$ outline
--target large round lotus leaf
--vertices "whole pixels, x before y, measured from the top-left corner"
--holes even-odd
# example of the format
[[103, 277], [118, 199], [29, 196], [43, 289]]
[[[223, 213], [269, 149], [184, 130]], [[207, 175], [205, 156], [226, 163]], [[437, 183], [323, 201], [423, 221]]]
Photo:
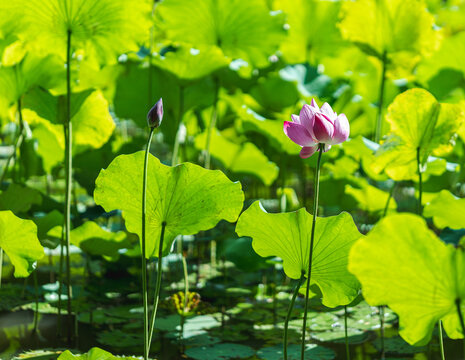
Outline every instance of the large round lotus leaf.
[[239, 359], [248, 358], [254, 355], [255, 351], [250, 347], [245, 345], [229, 343], [223, 343], [221, 344], [215, 344], [211, 346], [204, 346], [191, 348], [186, 350], [185, 354], [190, 358], [197, 360], [218, 360]]
[[432, 217], [434, 222], [435, 226], [441, 229], [448, 227], [452, 229], [461, 229], [465, 228], [465, 199], [461, 199], [454, 196], [453, 194], [446, 190], [442, 190], [432, 201], [425, 206], [424, 211], [424, 217]]
[[390, 124], [391, 136], [381, 145], [376, 154], [376, 160], [372, 165], [373, 170], [378, 173], [384, 170], [394, 180], [404, 180], [417, 179], [417, 149], [420, 148], [420, 160], [422, 165], [427, 163], [428, 157], [433, 151], [449, 145], [452, 138], [465, 119], [465, 113], [460, 105], [439, 103], [427, 90], [416, 88], [404, 92], [396, 97], [393, 102], [388, 108], [387, 119]]
[[[305, 356], [305, 359], [320, 360], [331, 360], [337, 358], [334, 350], [330, 349], [314, 344], [307, 344], [304, 352]], [[265, 347], [257, 351], [257, 355], [260, 359], [267, 360], [283, 360], [283, 345], [277, 345], [272, 347]], [[301, 346], [299, 345], [293, 344], [288, 346], [288, 360], [297, 360], [301, 359]]]
[[283, 14], [270, 13], [263, 1], [259, 0], [197, 0], [194, 7], [190, 2], [182, 0], [168, 0], [162, 2], [156, 7], [156, 14], [160, 21], [160, 26], [166, 38], [175, 42], [187, 43], [194, 46], [207, 45], [219, 47], [225, 55], [233, 59], [242, 59], [258, 67], [263, 67], [269, 64], [268, 57], [276, 51], [285, 33], [283, 26]]
[[342, 20], [339, 25], [343, 37], [353, 42], [368, 54], [381, 58], [384, 51], [388, 54], [391, 67], [405, 67], [409, 72], [422, 56], [429, 54], [435, 50], [439, 44], [439, 32], [433, 29], [434, 18], [428, 11], [424, 3], [419, 0], [382, 0], [376, 1], [366, 0], [344, 2], [342, 10]]
[[[349, 259], [349, 270], [355, 274], [360, 281], [365, 299], [371, 306], [387, 305], [400, 316], [400, 334], [409, 344], [424, 345], [430, 340], [435, 325], [439, 320], [443, 321], [446, 332], [452, 338], [463, 338], [456, 306], [456, 299], [465, 300], [465, 262], [463, 250], [444, 243], [431, 231], [427, 227], [426, 222], [420, 217], [410, 214], [395, 214], [382, 219], [369, 234], [356, 242], [352, 248]], [[465, 309], [465, 305], [462, 302], [462, 313]]]
[[[233, 183], [220, 171], [207, 170], [197, 165], [189, 163], [184, 163], [174, 167], [164, 166], [155, 156], [149, 155], [148, 168], [147, 195], [147, 234], [146, 251], [147, 257], [158, 256], [158, 252], [162, 223], [166, 223], [163, 247], [163, 255], [168, 254], [176, 235], [191, 235], [214, 227], [220, 220], [235, 221], [242, 209], [244, 197], [240, 183]], [[107, 211], [118, 209], [123, 210], [123, 216], [128, 231], [136, 234], [141, 237], [142, 180], [144, 161], [144, 151], [128, 155], [121, 155], [114, 159], [107, 169], [101, 171], [96, 181], [96, 187], [94, 193], [95, 202]]]
[[153, 57], [152, 61], [155, 66], [161, 69], [169, 72], [181, 80], [195, 80], [206, 76], [215, 71], [228, 65], [228, 60], [221, 51], [221, 50], [216, 47], [210, 46], [202, 46], [195, 48], [185, 45], [177, 47], [174, 51], [169, 51], [164, 54]]
[[288, 63], [304, 63], [309, 62], [314, 65], [318, 65], [318, 61], [325, 55], [335, 55], [344, 43], [341, 37], [340, 32], [336, 25], [336, 20], [341, 6], [339, 1], [302, 0], [275, 0], [273, 6], [274, 9], [283, 11], [287, 16], [286, 22], [289, 26], [288, 37], [282, 43], [280, 48], [284, 57]]
[[[262, 257], [277, 256], [283, 259], [283, 265], [286, 275], [294, 279], [299, 279], [303, 273], [307, 273], [311, 238], [312, 216], [303, 208], [295, 212], [272, 214], [265, 212], [257, 200], [242, 214], [237, 223], [236, 230], [239, 236], [250, 236], [253, 240], [252, 245], [255, 251]], [[358, 294], [359, 284], [356, 278], [347, 271], [348, 254], [351, 246], [361, 236], [349, 213], [342, 213], [337, 216], [317, 219], [315, 232], [311, 284], [316, 284], [321, 290], [323, 304], [329, 307], [349, 304]]]
[[[64, 146], [63, 124], [66, 105], [65, 96], [54, 96], [48, 92], [42, 90], [38, 90], [31, 93], [25, 98], [23, 116], [33, 129], [33, 133], [38, 138], [37, 151], [43, 158], [48, 169], [63, 160]], [[73, 153], [81, 152], [90, 148], [99, 148], [107, 142], [115, 129], [115, 124], [108, 110], [108, 102], [100, 91], [85, 91], [72, 94], [71, 99], [71, 119], [73, 134]]]
[[16, 216], [10, 211], [0, 211], [0, 246], [8, 256], [15, 269], [14, 273], [15, 277], [27, 277], [34, 270], [36, 261], [40, 259], [44, 256], [44, 251], [37, 237], [37, 228], [33, 221], [29, 220], [24, 220]]
[[31, 42], [50, 52], [56, 52], [65, 58], [68, 32], [71, 31], [71, 47], [76, 50], [83, 50], [90, 59], [97, 59], [102, 63], [111, 61], [115, 62], [120, 54], [130, 51], [138, 51], [140, 46], [139, 42], [148, 37], [150, 23], [149, 18], [151, 9], [149, 1], [127, 0], [20, 0], [16, 2], [18, 15], [12, 11], [12, 15], [22, 20], [25, 34]]

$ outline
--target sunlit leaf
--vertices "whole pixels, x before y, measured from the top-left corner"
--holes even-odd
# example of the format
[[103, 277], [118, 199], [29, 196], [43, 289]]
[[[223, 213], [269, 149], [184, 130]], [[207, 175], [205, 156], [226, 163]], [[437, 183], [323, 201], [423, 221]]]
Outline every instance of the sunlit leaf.
[[465, 271], [464, 250], [444, 243], [429, 229], [422, 218], [411, 214], [395, 214], [382, 219], [368, 235], [354, 243], [349, 256], [349, 270], [356, 275], [362, 285], [362, 292], [367, 302], [372, 306], [387, 305], [400, 316], [400, 334], [409, 344], [423, 345], [429, 342], [435, 325], [439, 320], [443, 321], [446, 332], [452, 338], [463, 337], [456, 306], [456, 299], [462, 300], [462, 313], [465, 309]]
[[190, 44], [194, 47], [204, 45], [216, 46], [222, 50], [225, 55], [232, 59], [242, 59], [258, 67], [263, 67], [269, 64], [268, 57], [275, 52], [284, 36], [283, 19], [282, 14], [270, 13], [262, 0], [241, 1], [237, 0], [199, 0], [193, 7], [191, 3], [181, 0], [168, 0], [162, 2], [157, 6], [156, 11], [160, 26], [166, 38], [172, 41]]
[[[283, 259], [284, 272], [291, 278], [298, 279], [308, 271], [308, 262], [312, 223], [312, 215], [302, 208], [296, 212], [273, 214], [264, 211], [258, 201], [252, 204], [239, 218], [236, 229], [239, 236], [250, 236], [253, 240], [252, 246], [261, 257], [277, 256]], [[355, 277], [348, 272], [347, 267], [349, 249], [356, 240], [361, 236], [356, 227], [351, 216], [347, 213], [342, 213], [337, 216], [322, 218], [317, 218], [315, 235], [311, 280], [311, 284], [316, 284], [321, 290], [323, 304], [330, 307], [347, 304], [351, 302], [358, 294], [359, 284]]]
[[[228, 140], [218, 131], [214, 130], [211, 135], [210, 146], [210, 151], [212, 156], [217, 159], [230, 171], [234, 173], [242, 173], [255, 175], [266, 185], [270, 185], [274, 182], [278, 175], [279, 171], [278, 167], [272, 162], [251, 142], [247, 142], [243, 144], [238, 144]], [[207, 133], [201, 133], [195, 139], [195, 147], [200, 150], [205, 148], [207, 137]]]
[[[190, 235], [214, 227], [220, 220], [235, 221], [242, 208], [244, 196], [242, 192], [240, 183], [233, 183], [220, 171], [206, 170], [199, 166], [189, 163], [184, 163], [174, 167], [169, 167], [161, 164], [157, 158], [149, 156], [148, 168], [147, 219], [147, 257], [158, 256], [158, 251], [162, 222], [166, 222], [166, 228], [162, 254], [166, 255], [170, 250], [172, 243], [177, 235]], [[96, 181], [96, 188], [94, 194], [95, 201], [107, 211], [118, 209], [122, 210], [128, 231], [141, 236], [142, 178], [144, 159], [144, 152], [138, 152], [130, 155], [121, 155], [114, 159], [107, 169], [101, 171]]]
[[342, 19], [339, 25], [343, 37], [359, 46], [366, 54], [382, 59], [383, 53], [387, 53], [388, 66], [392, 70], [398, 67], [411, 71], [421, 57], [429, 54], [435, 50], [439, 44], [439, 32], [433, 28], [434, 20], [432, 15], [427, 10], [423, 2], [419, 0], [383, 0], [377, 1], [369, 0], [345, 1], [341, 11]]
[[151, 8], [149, 2], [145, 1], [129, 0], [52, 0], [47, 1], [37, 0], [20, 0], [15, 2], [17, 7], [18, 16], [24, 23], [24, 33], [32, 43], [47, 51], [57, 53], [65, 59], [68, 34], [71, 33], [71, 45], [74, 50], [82, 50], [91, 59], [98, 59], [100, 63], [115, 62], [120, 54], [130, 51], [138, 51], [141, 39], [148, 37], [150, 23], [149, 18]]
[[37, 228], [33, 221], [29, 220], [24, 220], [16, 216], [10, 211], [0, 211], [0, 246], [8, 256], [15, 269], [14, 273], [15, 277], [27, 277], [35, 268], [35, 263], [44, 256], [44, 251], [37, 237]]
[[456, 197], [447, 190], [442, 190], [432, 201], [425, 206], [424, 211], [424, 217], [432, 217], [434, 222], [435, 226], [441, 229], [448, 227], [454, 229], [461, 229], [465, 228], [465, 199], [461, 199]]
[[137, 357], [127, 357], [115, 356], [108, 352], [96, 347], [92, 347], [87, 353], [83, 354], [78, 354], [74, 355], [71, 351], [67, 350], [62, 353], [58, 358], [60, 360], [137, 360]]
[[376, 160], [372, 165], [373, 170], [378, 173], [384, 170], [393, 180], [403, 180], [416, 179], [417, 169], [417, 148], [420, 152], [420, 162], [422, 166], [427, 163], [429, 155], [435, 150], [446, 148], [449, 144], [465, 118], [465, 114], [461, 105], [440, 103], [426, 90], [415, 88], [398, 95], [388, 109], [387, 119], [390, 124], [391, 134], [376, 152]]
[[327, 55], [336, 54], [344, 43], [336, 26], [336, 20], [338, 17], [341, 2], [335, 1], [303, 0], [285, 1], [287, 0], [278, 0], [274, 2], [274, 9], [283, 11], [287, 16], [286, 23], [289, 24], [289, 31], [288, 36], [281, 46], [281, 50], [285, 59], [289, 63], [304, 63], [309, 62], [314, 65], [317, 65], [322, 56]]
[[[357, 200], [359, 209], [370, 212], [374, 213], [378, 213], [382, 214], [385, 210], [387, 202], [390, 197], [389, 193], [379, 189], [376, 187], [371, 185], [367, 182], [362, 182], [362, 180], [359, 184], [361, 188], [357, 188], [350, 185], [346, 185], [345, 192], [353, 197]], [[394, 198], [391, 198], [388, 206], [386, 210], [388, 211], [396, 209], [396, 202]]]

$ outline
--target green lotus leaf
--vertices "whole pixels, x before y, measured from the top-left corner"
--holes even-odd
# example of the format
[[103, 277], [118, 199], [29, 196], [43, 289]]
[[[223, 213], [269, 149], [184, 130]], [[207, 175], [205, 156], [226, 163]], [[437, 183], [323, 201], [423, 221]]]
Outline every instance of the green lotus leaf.
[[381, 145], [376, 154], [376, 160], [372, 165], [373, 170], [378, 173], [384, 170], [393, 180], [408, 180], [417, 178], [417, 156], [417, 148], [420, 152], [420, 161], [422, 166], [426, 164], [429, 156], [435, 150], [446, 150], [454, 135], [458, 130], [465, 118], [465, 114], [461, 105], [440, 103], [426, 90], [416, 88], [407, 91], [397, 96], [388, 108], [387, 119], [390, 124], [391, 136]]
[[258, 67], [263, 67], [269, 64], [268, 57], [276, 51], [284, 37], [283, 18], [280, 13], [270, 13], [263, 1], [257, 0], [240, 1], [236, 0], [198, 0], [194, 6], [189, 2], [181, 0], [168, 0], [160, 3], [157, 7], [156, 12], [163, 35], [170, 41], [190, 44], [195, 47], [203, 45], [215, 46], [221, 49], [226, 56], [232, 59], [242, 59]]
[[206, 76], [221, 68], [228, 66], [229, 62], [219, 48], [212, 46], [202, 46], [197, 48], [193, 48], [189, 46], [184, 45], [178, 47], [173, 51], [169, 51], [164, 54], [153, 57], [152, 61], [155, 66], [161, 69], [169, 72], [181, 80], [195, 80]]
[[107, 256], [113, 258], [118, 258], [118, 250], [131, 247], [130, 243], [127, 239], [127, 234], [121, 231], [117, 232], [110, 232], [103, 229], [93, 221], [89, 221], [71, 231], [71, 243], [77, 246], [87, 253], [93, 255], [98, 255]]
[[353, 42], [369, 55], [375, 56], [381, 59], [384, 52], [388, 55], [389, 67], [403, 67], [410, 71], [421, 58], [433, 52], [439, 46], [439, 32], [433, 28], [434, 22], [433, 15], [429, 13], [423, 2], [419, 0], [382, 0], [378, 1], [366, 0], [344, 2], [341, 12], [341, 21], [339, 25], [343, 38]]
[[[242, 144], [235, 143], [225, 138], [216, 128], [211, 134], [210, 147], [210, 151], [212, 156], [217, 159], [230, 171], [234, 173], [242, 173], [255, 175], [267, 186], [271, 185], [276, 179], [279, 173], [279, 168], [264, 155], [253, 143], [249, 142]], [[195, 145], [197, 149], [201, 150], [205, 148], [206, 141], [207, 137], [207, 133], [200, 133], [195, 139]]]
[[58, 84], [60, 77], [65, 78], [64, 70], [61, 62], [56, 57], [52, 56], [38, 57], [34, 56], [29, 52], [17, 65], [7, 67], [0, 66], [0, 97], [5, 98], [9, 106], [17, 102], [21, 96], [36, 86], [44, 88], [52, 88]]
[[[168, 254], [176, 235], [190, 235], [212, 228], [221, 220], [232, 222], [236, 221], [243, 204], [244, 197], [240, 183], [233, 183], [220, 171], [206, 170], [199, 166], [189, 163], [184, 163], [174, 167], [165, 166], [156, 158], [150, 155], [148, 165], [147, 206], [147, 258], [158, 256], [158, 251], [162, 222], [166, 223], [163, 247], [163, 255]], [[130, 155], [121, 155], [114, 159], [107, 169], [101, 171], [96, 181], [96, 187], [94, 193], [95, 202], [107, 211], [118, 209], [122, 210], [128, 231], [136, 234], [141, 238], [141, 226], [142, 180], [144, 161], [144, 152], [138, 152]]]
[[44, 256], [44, 250], [37, 237], [37, 228], [33, 221], [29, 220], [24, 220], [16, 216], [10, 211], [0, 211], [0, 246], [8, 256], [15, 269], [14, 277], [27, 277], [35, 268], [35, 263]]
[[465, 199], [461, 199], [454, 196], [453, 194], [446, 190], [442, 190], [434, 199], [425, 206], [423, 215], [426, 217], [432, 217], [434, 222], [435, 226], [441, 229], [448, 227], [454, 229], [461, 229], [465, 228]]
[[58, 360], [136, 360], [136, 357], [127, 357], [115, 356], [108, 352], [96, 347], [92, 347], [87, 353], [83, 354], [77, 354], [75, 355], [68, 350], [64, 351], [58, 358]]
[[[45, 91], [37, 90], [25, 99], [24, 119], [29, 123], [38, 137], [38, 153], [43, 156], [46, 168], [50, 168], [63, 159], [64, 146], [63, 123], [66, 103], [65, 96], [55, 96]], [[73, 130], [73, 150], [75, 154], [91, 148], [99, 148], [107, 142], [115, 129], [115, 125], [108, 109], [108, 103], [101, 92], [90, 90], [72, 94], [71, 101], [71, 119]], [[59, 153], [53, 150], [62, 149]]]
[[[358, 204], [358, 208], [365, 211], [375, 213], [382, 213], [385, 209], [387, 201], [390, 196], [388, 192], [381, 190], [365, 181], [360, 181], [358, 185], [360, 185], [360, 188], [352, 186], [348, 184], [345, 187], [345, 193], [351, 196], [357, 200]], [[394, 198], [391, 198], [388, 207], [388, 211], [396, 210], [396, 202]]]
[[238, 344], [232, 343], [222, 343], [220, 344], [214, 344], [209, 346], [193, 347], [186, 350], [186, 355], [190, 358], [196, 360], [225, 360], [243, 358], [249, 358], [255, 354], [255, 350], [249, 346], [245, 345]]
[[[428, 229], [425, 221], [418, 216], [411, 214], [395, 214], [382, 219], [367, 236], [357, 241], [352, 247], [349, 257], [349, 270], [356, 275], [362, 285], [362, 292], [367, 302], [372, 306], [387, 305], [400, 316], [400, 335], [411, 345], [424, 345], [429, 342], [435, 325], [439, 320], [443, 321], [445, 330], [450, 338], [463, 338], [455, 301], [465, 299], [465, 265], [463, 249], [447, 245]], [[465, 309], [465, 305], [462, 301], [462, 313]]]
[[17, 0], [16, 5], [17, 17], [21, 19], [24, 24], [24, 34], [31, 43], [48, 52], [53, 52], [65, 57], [67, 44], [68, 32], [71, 32], [71, 46], [75, 51], [82, 50], [89, 59], [96, 59], [101, 63], [115, 62], [120, 54], [130, 51], [138, 51], [140, 47], [139, 41], [148, 37], [150, 23], [149, 18], [151, 11], [150, 3], [146, 1], [130, 0], [51, 0], [47, 1], [39, 0]]
[[[304, 208], [295, 212], [272, 214], [263, 211], [260, 203], [256, 201], [240, 216], [235, 230], [239, 236], [250, 236], [253, 240], [252, 245], [255, 251], [262, 257], [277, 256], [283, 259], [284, 272], [291, 278], [299, 279], [303, 273], [307, 273], [312, 223], [312, 216]], [[325, 218], [317, 218], [315, 233], [311, 283], [316, 285], [320, 288], [322, 295], [322, 301], [325, 306], [332, 307], [349, 304], [358, 294], [359, 284], [356, 278], [348, 272], [347, 267], [349, 249], [356, 240], [361, 236], [350, 214], [344, 212], [339, 215]]]
[[[341, 6], [340, 2], [333, 1], [301, 0], [288, 1], [284, 0], [275, 0], [273, 6], [277, 10], [282, 10], [287, 16], [286, 22], [289, 26], [288, 36], [285, 41], [281, 44], [281, 51], [285, 60], [289, 63], [296, 64], [309, 62], [312, 64], [317, 65], [321, 57], [325, 55], [335, 55], [343, 43], [339, 30], [336, 26], [336, 20]], [[325, 33], [325, 37], [320, 35]]]
[[5, 191], [1, 192], [0, 197], [0, 210], [10, 210], [15, 214], [28, 212], [33, 205], [41, 205], [43, 200], [43, 196], [38, 190], [21, 185], [13, 183], [11, 183]]
[[47, 236], [47, 232], [53, 228], [63, 223], [64, 216], [58, 210], [54, 210], [46, 215], [35, 219], [34, 221], [37, 226], [37, 234], [40, 241], [45, 240]]

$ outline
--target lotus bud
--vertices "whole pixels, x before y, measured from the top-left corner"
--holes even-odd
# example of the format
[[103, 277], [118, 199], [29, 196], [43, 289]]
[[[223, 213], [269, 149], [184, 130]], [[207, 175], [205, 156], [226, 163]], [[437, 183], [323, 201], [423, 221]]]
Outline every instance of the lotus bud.
[[161, 124], [163, 116], [163, 102], [161, 97], [150, 110], [147, 115], [147, 119], [148, 125], [151, 128], [158, 128]]

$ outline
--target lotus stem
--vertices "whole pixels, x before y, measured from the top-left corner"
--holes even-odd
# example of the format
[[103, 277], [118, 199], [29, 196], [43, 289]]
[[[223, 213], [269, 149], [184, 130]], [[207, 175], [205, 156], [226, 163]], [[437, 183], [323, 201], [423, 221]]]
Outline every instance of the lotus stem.
[[376, 125], [375, 134], [375, 143], [379, 143], [381, 137], [382, 125], [383, 108], [384, 102], [384, 94], [386, 77], [387, 59], [387, 53], [388, 52], [384, 51], [382, 57], [382, 70], [380, 86], [379, 91], [378, 108]]
[[441, 360], [445, 360], [445, 355], [443, 342], [443, 338], [442, 321], [440, 320], [439, 319], [438, 323], [439, 341], [441, 357]]
[[67, 104], [66, 109], [66, 119], [64, 123], [65, 151], [65, 168], [66, 180], [65, 203], [64, 213], [65, 211], [64, 225], [66, 248], [66, 267], [67, 289], [67, 300], [68, 322], [67, 330], [68, 343], [71, 342], [71, 326], [72, 321], [71, 300], [71, 291], [70, 258], [70, 242], [71, 220], [71, 205], [72, 183], [72, 134], [71, 111], [71, 47], [71, 30], [68, 30], [67, 35], [67, 46], [66, 69], [67, 95], [66, 100]]
[[183, 118], [184, 108], [184, 87], [181, 85], [179, 88], [179, 100], [178, 129], [176, 134], [171, 163], [172, 166], [176, 166], [179, 162], [179, 157], [180, 137], [180, 130], [182, 126], [183, 122], [182, 123]]
[[148, 348], [149, 353], [152, 340], [156, 317], [159, 301], [161, 285], [162, 275], [162, 264], [163, 248], [164, 236], [166, 225], [166, 221], [162, 221], [162, 226], [159, 245], [158, 261], [157, 268], [158, 272], [157, 273], [157, 280], [154, 298], [154, 302], [151, 319], [150, 324], [150, 330]]
[[188, 270], [186, 258], [183, 253], [182, 248], [182, 239], [181, 242], [181, 252], [183, 269], [184, 279], [184, 300], [182, 313], [181, 318], [181, 329], [180, 336], [181, 340], [183, 338], [184, 326], [185, 319], [188, 303], [189, 286], [188, 275]]
[[422, 175], [421, 166], [420, 151], [420, 147], [418, 147], [417, 150], [417, 167], [418, 171], [419, 189], [418, 208], [418, 213], [421, 217], [422, 215]]
[[35, 292], [35, 306], [34, 317], [33, 328], [32, 333], [35, 333], [37, 330], [38, 321], [39, 311], [39, 293], [38, 286], [37, 271], [38, 271], [37, 267], [34, 271], [33, 276]]
[[144, 165], [143, 176], [142, 199], [142, 233], [141, 250], [142, 254], [141, 259], [142, 283], [143, 287], [143, 297], [144, 319], [144, 360], [148, 360], [148, 305], [147, 282], [147, 274], [146, 251], [146, 197], [147, 183], [148, 161], [150, 151], [150, 147], [153, 136], [154, 131], [155, 127], [151, 127], [149, 135], [145, 152]]
[[284, 360], [288, 359], [287, 349], [288, 345], [288, 326], [292, 311], [294, 307], [295, 301], [299, 292], [299, 290], [304, 280], [304, 274], [303, 272], [296, 286], [290, 303], [284, 325], [283, 344], [283, 350]]
[[381, 345], [380, 356], [382, 360], [386, 359], [385, 358], [385, 330], [384, 311], [385, 307], [382, 305], [378, 307], [379, 312], [380, 326], [380, 339]]
[[347, 322], [348, 316], [347, 305], [344, 305], [344, 321], [345, 339], [346, 355], [346, 359], [349, 360], [350, 360], [350, 351], [348, 337], [348, 326]]
[[464, 338], [463, 342], [464, 350], [463, 356], [465, 356], [465, 326], [463, 314], [461, 310], [461, 302], [460, 298], [457, 298], [456, 301], [457, 312], [459, 317], [460, 324], [462, 329], [462, 334], [464, 337]]
[[316, 221], [318, 209], [319, 189], [319, 184], [320, 170], [321, 160], [322, 154], [324, 150], [324, 144], [319, 143], [319, 151], [316, 170], [315, 175], [315, 180], [314, 184], [315, 188], [314, 194], [313, 215], [311, 235], [310, 250], [309, 258], [308, 273], [306, 285], [305, 306], [304, 311], [304, 315], [302, 329], [301, 354], [301, 360], [304, 360], [305, 344], [305, 339], [307, 318], [309, 297], [310, 286], [313, 255], [313, 251], [314, 237], [316, 225]]
[[2, 278], [3, 262], [3, 248], [0, 247], [0, 287], [1, 289]]

